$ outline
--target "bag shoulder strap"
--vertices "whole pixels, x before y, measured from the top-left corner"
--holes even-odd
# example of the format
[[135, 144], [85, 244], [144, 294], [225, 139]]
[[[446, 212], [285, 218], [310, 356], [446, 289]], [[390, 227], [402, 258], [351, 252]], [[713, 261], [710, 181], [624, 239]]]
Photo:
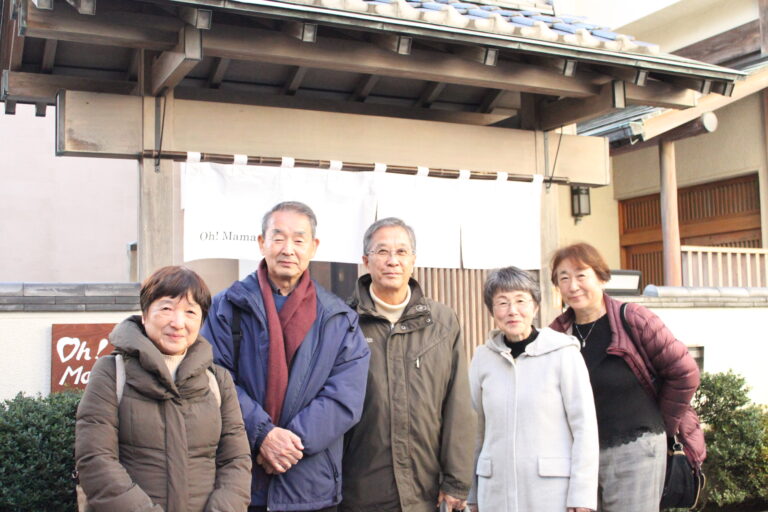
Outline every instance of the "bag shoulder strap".
[[626, 317], [626, 308], [628, 307], [628, 303], [621, 303], [620, 314], [622, 325], [630, 340], [637, 350], [643, 360], [652, 380], [652, 384], [657, 394], [659, 389], [659, 383], [655, 368], [651, 364], [644, 347], [634, 337], [630, 326]]
[[221, 395], [220, 385], [218, 381], [214, 367], [212, 367], [207, 369], [207, 373], [209, 385], [209, 388], [213, 394], [216, 400], [219, 407], [221, 407], [222, 402]]
[[116, 372], [115, 376], [116, 380], [116, 390], [117, 402], [118, 406], [120, 405], [123, 395], [124, 388], [126, 379], [125, 367], [125, 363], [122, 354], [115, 354], [115, 366]]

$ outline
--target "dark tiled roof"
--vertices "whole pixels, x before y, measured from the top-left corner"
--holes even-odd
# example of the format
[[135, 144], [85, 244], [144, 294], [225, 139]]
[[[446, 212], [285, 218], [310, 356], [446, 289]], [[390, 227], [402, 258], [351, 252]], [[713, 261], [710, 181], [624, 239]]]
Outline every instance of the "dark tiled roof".
[[616, 33], [605, 27], [590, 23], [581, 16], [555, 14], [551, 0], [537, 1], [482, 0], [469, 2], [460, 0], [430, 0], [426, 1], [410, 0], [283, 0], [287, 3], [301, 4], [429, 23], [458, 28], [464, 28], [499, 34], [517, 36], [598, 49], [655, 55], [659, 53], [659, 47], [653, 44], [637, 41], [631, 36]]

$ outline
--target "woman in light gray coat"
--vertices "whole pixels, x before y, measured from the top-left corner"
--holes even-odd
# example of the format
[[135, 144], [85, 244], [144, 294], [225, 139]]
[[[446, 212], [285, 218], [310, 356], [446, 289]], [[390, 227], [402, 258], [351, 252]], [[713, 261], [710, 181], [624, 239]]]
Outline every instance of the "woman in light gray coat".
[[485, 345], [479, 347], [471, 364], [470, 381], [473, 404], [478, 416], [478, 439], [475, 455], [475, 481], [468, 501], [475, 512], [586, 512], [597, 508], [598, 438], [594, 404], [587, 371], [576, 339], [547, 328], [537, 331], [532, 325], [540, 300], [540, 292], [536, 281], [526, 272], [513, 266], [490, 272], [484, 287], [484, 299], [498, 329], [492, 331]]

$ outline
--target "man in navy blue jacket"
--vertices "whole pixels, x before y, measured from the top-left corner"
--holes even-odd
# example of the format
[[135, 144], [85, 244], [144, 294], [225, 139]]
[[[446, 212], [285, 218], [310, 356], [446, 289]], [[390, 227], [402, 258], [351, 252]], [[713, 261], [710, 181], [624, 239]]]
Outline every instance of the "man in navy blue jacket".
[[257, 271], [214, 297], [202, 334], [213, 344], [215, 362], [230, 370], [233, 375], [254, 460], [250, 512], [277, 511], [303, 511], [334, 512], [341, 499], [341, 464], [344, 433], [359, 421], [364, 400], [370, 352], [359, 328], [357, 315], [338, 298], [310, 279], [308, 268], [319, 242], [315, 235], [316, 217], [308, 206], [297, 201], [277, 204], [264, 216], [259, 243], [263, 259]]

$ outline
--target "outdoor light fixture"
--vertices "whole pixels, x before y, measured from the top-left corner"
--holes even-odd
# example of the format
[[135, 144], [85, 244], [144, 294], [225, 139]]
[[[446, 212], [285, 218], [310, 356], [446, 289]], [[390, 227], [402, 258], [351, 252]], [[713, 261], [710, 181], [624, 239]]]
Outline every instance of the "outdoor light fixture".
[[572, 215], [578, 222], [583, 216], [590, 215], [591, 211], [590, 198], [590, 189], [585, 186], [572, 186], [571, 189]]

